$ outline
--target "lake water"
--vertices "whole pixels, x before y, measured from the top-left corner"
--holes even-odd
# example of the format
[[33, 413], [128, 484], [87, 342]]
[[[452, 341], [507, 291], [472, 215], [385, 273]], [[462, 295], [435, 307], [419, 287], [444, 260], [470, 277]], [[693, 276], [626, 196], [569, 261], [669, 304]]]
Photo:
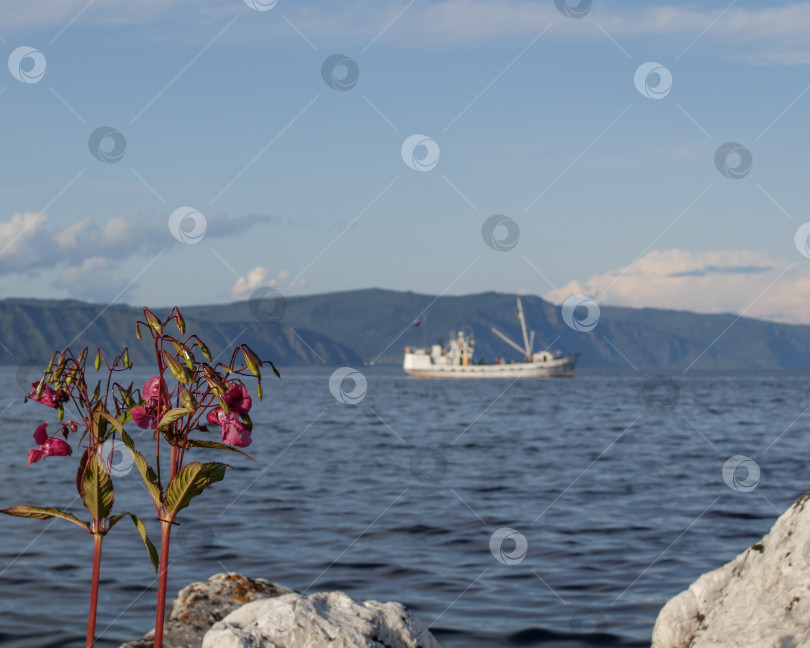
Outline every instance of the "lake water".
[[[406, 377], [398, 368], [360, 368], [367, 380], [366, 396], [354, 406], [337, 401], [328, 388], [333, 368], [288, 369], [280, 382], [267, 379], [265, 401], [254, 405], [253, 463], [236, 455], [227, 456], [234, 469], [185, 511], [173, 536], [169, 592], [223, 570], [238, 571], [308, 592], [342, 589], [356, 599], [397, 600], [411, 607], [445, 647], [512, 646], [647, 646], [660, 607], [704, 572], [729, 561], [765, 534], [779, 514], [810, 486], [806, 465], [810, 372], [673, 374], [669, 383], [633, 373], [581, 371], [573, 380], [527, 381], [422, 381]], [[91, 538], [72, 524], [0, 517], [0, 645], [31, 648], [84, 646]], [[27, 468], [26, 458], [36, 424], [55, 419], [53, 411], [34, 403], [23, 404], [14, 368], [1, 368], [0, 377], [4, 469], [0, 475], [1, 507], [22, 503], [75, 507], [75, 458], [50, 458]], [[124, 520], [105, 538], [97, 646], [114, 646], [137, 637], [154, 625], [155, 575], [132, 526]], [[141, 512], [156, 540], [159, 526], [134, 470], [117, 480], [116, 507]], [[751, 458], [753, 471], [722, 472], [725, 461], [736, 455]], [[128, 426], [142, 444], [151, 435]]]

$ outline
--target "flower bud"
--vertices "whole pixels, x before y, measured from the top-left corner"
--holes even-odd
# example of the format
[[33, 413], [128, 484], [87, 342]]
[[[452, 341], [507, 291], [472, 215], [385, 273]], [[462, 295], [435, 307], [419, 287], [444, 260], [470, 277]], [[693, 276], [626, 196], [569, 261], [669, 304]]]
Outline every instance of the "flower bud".
[[260, 369], [261, 365], [261, 361], [255, 353], [246, 345], [242, 345], [243, 356], [248, 367], [252, 374], [258, 378], [261, 374]]
[[178, 363], [174, 357], [170, 355], [167, 351], [163, 350], [162, 355], [164, 363], [169, 370], [173, 377], [182, 383], [187, 383], [191, 381], [190, 377], [183, 366]]
[[198, 405], [197, 401], [192, 393], [181, 383], [178, 388], [178, 392], [180, 401], [183, 407], [188, 408], [186, 409], [196, 410]]
[[185, 335], [185, 321], [178, 308], [176, 311], [176, 317], [175, 321], [178, 329], [181, 335]]
[[162, 325], [160, 321], [148, 308], [144, 307], [144, 313], [146, 317], [147, 321], [149, 325], [157, 335], [161, 335], [163, 331]]

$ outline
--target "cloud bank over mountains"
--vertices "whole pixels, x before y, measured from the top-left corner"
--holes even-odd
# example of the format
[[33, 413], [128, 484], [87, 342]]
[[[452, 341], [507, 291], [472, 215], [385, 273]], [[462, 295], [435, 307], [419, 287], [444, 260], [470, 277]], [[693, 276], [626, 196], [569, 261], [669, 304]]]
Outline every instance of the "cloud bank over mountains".
[[542, 296], [555, 303], [561, 303], [572, 294], [587, 295], [604, 305], [689, 310], [705, 313], [734, 313], [750, 317], [789, 323], [810, 323], [810, 269], [803, 261], [779, 259], [762, 252], [739, 250], [693, 252], [680, 249], [650, 251], [633, 264], [594, 275], [584, 281], [575, 280]]

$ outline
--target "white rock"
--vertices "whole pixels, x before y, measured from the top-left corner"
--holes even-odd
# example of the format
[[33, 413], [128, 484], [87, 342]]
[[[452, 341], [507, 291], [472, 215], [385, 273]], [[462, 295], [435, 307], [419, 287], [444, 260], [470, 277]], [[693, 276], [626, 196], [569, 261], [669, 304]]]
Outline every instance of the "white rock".
[[770, 531], [763, 539], [722, 567], [703, 575], [686, 590], [669, 601], [660, 612], [653, 631], [651, 648], [810, 648], [810, 505], [810, 493], [801, 498], [777, 520]]
[[214, 625], [204, 636], [201, 648], [441, 648], [432, 635], [401, 603], [357, 602], [340, 591], [302, 596], [294, 592], [274, 598], [255, 601], [242, 606]]

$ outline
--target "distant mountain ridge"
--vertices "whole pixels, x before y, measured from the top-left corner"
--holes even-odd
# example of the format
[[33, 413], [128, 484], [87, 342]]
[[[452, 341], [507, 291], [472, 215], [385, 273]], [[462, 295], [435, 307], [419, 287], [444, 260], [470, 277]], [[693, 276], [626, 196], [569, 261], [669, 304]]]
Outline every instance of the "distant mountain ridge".
[[[491, 292], [461, 296], [437, 296], [377, 289], [367, 289], [288, 298], [269, 316], [248, 301], [227, 304], [182, 307], [190, 329], [209, 339], [214, 353], [244, 341], [281, 366], [322, 364], [327, 365], [400, 364], [404, 347], [447, 341], [451, 331], [472, 331], [476, 341], [476, 357], [492, 361], [497, 355], [515, 359], [519, 356], [490, 331], [495, 326], [517, 341], [523, 340], [517, 319], [516, 295]], [[810, 326], [781, 324], [725, 314], [710, 315], [662, 309], [602, 307], [599, 322], [591, 332], [572, 331], [561, 319], [560, 308], [536, 296], [522, 296], [528, 327], [536, 332], [535, 349], [549, 348], [581, 353], [580, 368], [635, 368], [642, 370], [810, 368]], [[55, 349], [67, 345], [100, 347], [111, 354], [128, 345], [134, 363], [146, 361], [148, 348], [134, 337], [134, 321], [143, 315], [140, 308], [118, 305], [109, 307], [70, 300], [44, 300], [14, 298], [0, 301], [0, 364], [17, 364], [30, 359], [47, 359]]]

